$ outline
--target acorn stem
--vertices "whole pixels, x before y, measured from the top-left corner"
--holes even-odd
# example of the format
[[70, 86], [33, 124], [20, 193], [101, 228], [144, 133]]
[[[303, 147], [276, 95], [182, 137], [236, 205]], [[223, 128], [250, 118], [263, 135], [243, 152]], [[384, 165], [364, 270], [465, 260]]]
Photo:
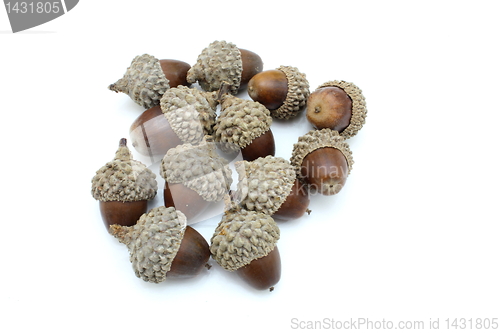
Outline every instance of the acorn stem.
[[109, 229], [109, 233], [113, 236], [118, 239], [119, 242], [124, 244], [127, 245], [130, 241], [129, 232], [129, 228], [131, 227], [125, 227], [120, 225], [114, 224], [115, 225], [111, 225]]
[[221, 103], [225, 95], [229, 94], [231, 86], [228, 82], [224, 81], [225, 82], [222, 82], [221, 86], [218, 91], [217, 97], [216, 97], [218, 102]]

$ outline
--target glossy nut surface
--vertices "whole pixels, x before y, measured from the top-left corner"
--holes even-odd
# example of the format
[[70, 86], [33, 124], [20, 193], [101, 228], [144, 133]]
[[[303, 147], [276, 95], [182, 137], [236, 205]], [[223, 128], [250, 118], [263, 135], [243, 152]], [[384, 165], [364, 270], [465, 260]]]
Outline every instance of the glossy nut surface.
[[310, 191], [314, 193], [318, 192], [324, 195], [332, 195], [337, 193], [341, 190], [345, 183], [348, 175], [348, 165], [345, 157], [340, 150], [330, 147], [326, 147], [315, 150], [307, 155], [303, 160], [300, 171], [305, 180], [310, 186]]
[[262, 72], [263, 68], [263, 62], [260, 56], [253, 52], [245, 49], [239, 48], [240, 52], [242, 61], [242, 67], [241, 80], [239, 90], [247, 89], [246, 88], [250, 79], [258, 73]]
[[183, 239], [181, 242], [180, 247], [173, 261], [169, 272], [167, 272], [167, 278], [192, 278], [200, 273], [207, 263], [210, 257], [210, 252], [208, 243], [200, 233], [190, 226], [186, 226], [186, 228]]
[[182, 61], [170, 59], [163, 59], [159, 60], [161, 68], [166, 77], [169, 81], [170, 88], [180, 86], [178, 85], [188, 86], [192, 85], [186, 81], [187, 73], [191, 66], [187, 63]]
[[141, 216], [143, 214], [147, 212], [148, 204], [148, 200], [141, 200], [139, 201], [131, 201], [127, 202], [115, 201], [99, 201], [99, 207], [102, 219], [107, 229], [109, 230], [110, 225], [116, 224], [123, 226], [130, 226], [135, 225]]
[[165, 207], [174, 207], [178, 210], [185, 214], [188, 221], [193, 219], [197, 217], [201, 214], [207, 209], [211, 202], [206, 201], [195, 191], [187, 187], [180, 183], [169, 184], [168, 182], [165, 182], [164, 191], [164, 203]]
[[253, 100], [262, 104], [269, 110], [276, 110], [285, 102], [288, 91], [288, 81], [284, 72], [276, 69], [274, 70], [268, 70], [257, 74], [249, 81], [247, 90], [249, 95]]
[[309, 193], [303, 184], [296, 178], [289, 194], [286, 199], [277, 211], [273, 214], [272, 218], [279, 220], [286, 221], [302, 217], [308, 211], [308, 207], [310, 202]]
[[273, 134], [270, 128], [269, 130], [264, 133], [260, 136], [254, 139], [250, 144], [243, 148], [241, 150], [243, 160], [252, 161], [260, 157], [264, 157], [270, 155], [275, 156], [275, 142]]
[[275, 246], [273, 250], [266, 256], [252, 261], [247, 265], [240, 268], [236, 271], [239, 276], [251, 286], [259, 290], [263, 290], [268, 289], [276, 285], [279, 281], [281, 277], [281, 258], [277, 246]]
[[349, 126], [352, 115], [352, 101], [351, 99], [344, 90], [338, 87], [323, 87], [310, 94], [307, 101], [306, 116], [308, 121], [317, 129], [329, 128], [336, 131], [341, 132]]

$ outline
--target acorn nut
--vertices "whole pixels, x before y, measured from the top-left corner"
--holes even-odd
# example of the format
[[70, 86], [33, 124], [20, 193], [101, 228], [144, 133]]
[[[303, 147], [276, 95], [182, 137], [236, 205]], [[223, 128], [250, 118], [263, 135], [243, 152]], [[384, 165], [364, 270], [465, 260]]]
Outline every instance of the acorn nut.
[[249, 81], [247, 91], [252, 100], [259, 102], [269, 109], [272, 117], [279, 119], [289, 119], [297, 116], [303, 109], [310, 94], [308, 81], [305, 74], [301, 73], [296, 67], [288, 66], [281, 66], [276, 69], [264, 71], [257, 74]]
[[215, 142], [220, 146], [221, 150], [227, 153], [241, 151], [243, 160], [253, 160], [257, 158], [275, 154], [275, 143], [273, 134], [271, 128], [272, 119], [267, 109], [260, 103], [242, 99], [228, 94], [223, 94], [220, 99], [221, 105], [221, 111], [214, 126], [214, 134]]
[[107, 163], [97, 171], [92, 180], [92, 188], [91, 192], [94, 199], [99, 200], [99, 206], [102, 219], [108, 230], [110, 225], [115, 224], [126, 226], [134, 225], [142, 214], [144, 214], [147, 210], [148, 201], [154, 198], [157, 192], [157, 188], [156, 175], [142, 163], [133, 159], [131, 154], [127, 146], [127, 140], [124, 138], [120, 140], [118, 149], [113, 160]]
[[357, 134], [364, 125], [367, 113], [365, 98], [362, 93], [361, 89], [352, 83], [344, 81], [329, 81], [319, 86], [309, 97], [307, 101], [306, 116], [307, 120], [317, 129], [329, 128], [333, 130], [338, 131], [340, 135], [349, 138]]
[[310, 201], [308, 192], [296, 177], [295, 169], [288, 161], [280, 157], [269, 156], [259, 158], [253, 161], [239, 161], [235, 162], [235, 168], [238, 174], [238, 179], [237, 188], [231, 195], [233, 202], [240, 205], [245, 209], [261, 212], [271, 216], [275, 219], [284, 220], [289, 220], [301, 217], [308, 211], [308, 206]]
[[147, 156], [158, 155], [162, 156], [170, 149], [182, 143], [189, 143], [196, 144], [202, 141], [204, 136], [212, 134], [216, 116], [216, 110], [218, 103], [216, 98], [217, 92], [209, 93], [193, 88], [182, 86], [174, 88], [170, 88], [162, 97], [159, 106], [155, 106], [143, 112], [132, 124], [129, 131], [133, 147], [141, 154]]
[[206, 265], [210, 257], [209, 243], [195, 229], [187, 225], [184, 214], [172, 207], [161, 206], [152, 209], [147, 213], [142, 215], [135, 226], [126, 226], [112, 225], [110, 229], [111, 234], [128, 247], [131, 262], [136, 276], [147, 282], [159, 283], [169, 278], [191, 278], [198, 275]]
[[273, 288], [279, 281], [281, 277], [281, 258], [276, 244], [280, 237], [280, 230], [273, 218], [263, 212], [249, 211], [236, 206], [225, 212], [211, 239], [210, 251], [214, 260], [225, 270], [234, 271], [245, 281], [254, 288], [261, 290]]
[[228, 82], [231, 86], [230, 93], [234, 95], [239, 91], [245, 88], [249, 80], [256, 74], [262, 71], [263, 67], [262, 59], [256, 53], [243, 49], [238, 48], [235, 44], [224, 41], [214, 41], [207, 47], [203, 49], [197, 60], [196, 64], [191, 67], [187, 74], [187, 81], [190, 83], [198, 82], [203, 90], [208, 91], [214, 91], [219, 90], [224, 82]]
[[160, 174], [165, 180], [164, 197], [164, 201], [166, 208], [172, 206], [184, 213], [189, 221], [191, 221], [201, 214], [212, 202], [218, 202], [222, 201], [229, 190], [232, 182], [232, 173], [227, 161], [218, 155], [214, 143], [205, 141], [198, 145], [184, 144], [171, 149], [167, 153], [162, 160], [160, 168]]
[[166, 59], [160, 60], [148, 54], [143, 54], [134, 58], [122, 78], [107, 87], [112, 91], [126, 93], [133, 101], [147, 109], [160, 104], [160, 100], [166, 90], [179, 84], [187, 83], [185, 78], [190, 65], [181, 61]]
[[336, 194], [342, 189], [351, 170], [354, 162], [352, 158], [352, 153], [344, 137], [337, 132], [330, 129], [324, 129], [320, 130], [312, 130], [298, 138], [298, 142], [294, 144], [290, 163], [295, 169], [297, 178], [306, 184], [311, 193], [320, 193], [324, 195], [332, 195]]

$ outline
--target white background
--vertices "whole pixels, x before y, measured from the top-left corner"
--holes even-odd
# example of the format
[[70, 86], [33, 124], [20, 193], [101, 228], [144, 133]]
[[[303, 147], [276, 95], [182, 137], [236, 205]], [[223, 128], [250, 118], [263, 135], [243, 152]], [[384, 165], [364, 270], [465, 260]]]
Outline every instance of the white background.
[[[0, 8], [0, 96], [3, 192], [1, 235], [0, 331], [5, 332], [86, 332], [90, 330], [132, 332], [173, 332], [185, 329], [227, 332], [285, 332], [309, 321], [367, 319], [374, 321], [423, 321], [428, 329], [430, 319], [439, 319], [443, 331], [446, 318], [500, 318], [500, 244], [498, 139], [500, 72], [498, 1], [360, 1], [250, 2], [220, 1], [192, 2], [170, 1], [83, 1], [62, 17], [24, 32], [11, 34], [6, 12]], [[151, 284], [134, 277], [126, 247], [107, 234], [89, 187], [96, 170], [113, 158], [119, 139], [128, 136], [128, 127], [143, 110], [124, 95], [107, 91], [107, 86], [120, 78], [134, 56], [144, 53], [194, 63], [201, 50], [214, 40], [227, 40], [261, 55], [266, 70], [283, 65], [296, 66], [307, 75], [312, 90], [329, 79], [351, 81], [362, 89], [369, 109], [366, 124], [356, 137], [349, 139], [355, 163], [344, 189], [334, 197], [311, 197], [312, 215], [281, 225], [282, 278], [273, 292], [253, 290], [216, 265], [195, 279]], [[290, 122], [273, 122], [278, 156], [289, 158], [294, 141], [311, 128], [303, 116]], [[214, 218], [193, 225], [209, 240], [217, 222]]]

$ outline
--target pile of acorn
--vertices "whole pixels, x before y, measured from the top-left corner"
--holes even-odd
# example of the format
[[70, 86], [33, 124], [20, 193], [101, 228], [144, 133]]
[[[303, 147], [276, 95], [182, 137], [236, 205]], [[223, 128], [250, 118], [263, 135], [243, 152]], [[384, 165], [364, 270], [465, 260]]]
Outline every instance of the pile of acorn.
[[[128, 247], [135, 275], [148, 282], [159, 283], [170, 277], [188, 278], [195, 276], [208, 265], [210, 257], [226, 270], [235, 272], [256, 289], [273, 289], [281, 275], [280, 255], [276, 244], [281, 235], [277, 222], [298, 218], [309, 212], [310, 194], [334, 195], [342, 189], [353, 165], [352, 154], [345, 140], [355, 135], [365, 123], [366, 105], [361, 90], [353, 84], [345, 81], [328, 81], [311, 93], [306, 76], [295, 67], [289, 66], [263, 71], [263, 62], [257, 54], [224, 41], [215, 41], [203, 50], [193, 66], [177, 60], [160, 60], [147, 54], [135, 57], [122, 78], [109, 86], [110, 90], [124, 93], [146, 110], [130, 126], [130, 142], [139, 154], [162, 158], [159, 173], [165, 180], [164, 205], [147, 211], [148, 200], [153, 199], [158, 191], [155, 173], [133, 158], [125, 139], [121, 139], [114, 159], [99, 169], [92, 180], [92, 195], [99, 203], [102, 218], [109, 232]], [[275, 156], [275, 141], [271, 128], [273, 119], [291, 119], [301, 114], [304, 108], [307, 119], [315, 128], [297, 139], [289, 160]], [[209, 243], [189, 224], [212, 204], [224, 202], [224, 213]], [[230, 189], [233, 181], [230, 163], [238, 156], [242, 157], [233, 164], [238, 176], [236, 188]], [[236, 97], [237, 93], [246, 89], [252, 101]], [[200, 88], [190, 86], [197, 82]]]

